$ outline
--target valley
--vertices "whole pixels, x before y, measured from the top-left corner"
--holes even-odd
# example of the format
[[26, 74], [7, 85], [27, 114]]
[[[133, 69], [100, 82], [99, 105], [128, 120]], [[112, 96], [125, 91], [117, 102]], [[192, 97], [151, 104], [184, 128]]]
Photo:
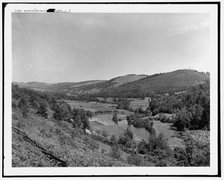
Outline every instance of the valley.
[[[129, 126], [126, 117], [135, 113], [127, 110], [116, 109], [116, 104], [104, 103], [95, 102], [91, 101], [92, 102], [73, 101], [69, 100], [70, 101], [65, 101], [73, 108], [78, 108], [90, 111], [94, 113], [93, 117], [89, 118], [90, 125], [90, 129], [95, 133], [100, 134], [103, 132], [111, 136], [113, 135], [117, 137], [121, 136], [125, 132], [128, 127], [133, 134], [135, 136], [133, 137], [135, 141], [142, 141], [148, 142], [150, 134], [143, 128], [136, 128], [132, 125]], [[163, 123], [159, 121], [153, 120], [155, 131], [158, 136], [162, 132], [167, 139], [170, 147], [183, 147], [183, 140], [177, 137], [178, 133], [171, 129], [171, 123]], [[130, 102], [130, 107], [134, 109], [141, 108], [145, 110], [148, 106], [148, 98], [144, 99], [136, 98], [129, 98]], [[112, 121], [113, 115], [117, 111], [119, 120], [118, 124]]]
[[[12, 88], [12, 100], [13, 156], [12, 163], [14, 167], [59, 167], [63, 166], [80, 167], [91, 166], [89, 167], [126, 166], [209, 166], [210, 162], [210, 132], [210, 107], [209, 80], [207, 74], [189, 70], [179, 70], [174, 72], [158, 74], [150, 76], [144, 75], [130, 75], [118, 77], [107, 81], [88, 81], [76, 83], [68, 83], [48, 84], [32, 82], [33, 83], [13, 83]], [[93, 93], [94, 88], [98, 90]], [[39, 156], [43, 158], [38, 159]]]

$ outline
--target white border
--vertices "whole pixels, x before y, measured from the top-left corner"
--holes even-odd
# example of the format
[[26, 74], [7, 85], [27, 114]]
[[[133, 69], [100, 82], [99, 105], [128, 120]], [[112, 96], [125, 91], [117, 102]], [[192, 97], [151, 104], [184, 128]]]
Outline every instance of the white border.
[[[5, 170], [4, 174], [7, 175], [77, 175], [216, 175], [217, 173], [217, 100], [217, 23], [217, 5], [211, 4], [202, 5], [198, 4], [191, 5], [189, 4], [185, 5], [177, 4], [179, 5], [155, 4], [126, 4], [128, 5], [120, 4], [89, 4], [91, 5], [83, 4], [34, 4], [10, 4], [6, 6], [5, 21], [6, 19], [5, 28], [5, 94], [5, 100], [4, 104], [5, 110], [4, 125], [5, 160], [4, 164]], [[101, 13], [167, 13], [210, 13], [210, 55], [211, 65], [213, 70], [210, 73], [211, 81], [211, 129], [210, 133], [211, 139], [210, 143], [211, 149], [211, 167], [121, 167], [108, 167], [104, 168], [94, 167], [76, 168], [72, 167], [60, 168], [12, 168], [11, 163], [12, 158], [11, 155], [12, 148], [11, 147], [11, 139], [12, 135], [11, 130], [11, 91], [12, 73], [11, 36], [11, 12], [15, 12], [15, 9], [27, 9], [36, 10], [34, 9], [45, 10], [51, 8], [69, 10], [76, 13], [86, 13], [90, 12]]]

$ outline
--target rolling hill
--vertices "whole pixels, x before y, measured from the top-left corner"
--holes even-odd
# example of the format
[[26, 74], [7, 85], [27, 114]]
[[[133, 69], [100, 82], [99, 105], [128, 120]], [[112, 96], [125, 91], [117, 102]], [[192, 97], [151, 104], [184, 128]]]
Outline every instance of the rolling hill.
[[188, 70], [184, 69], [182, 70], [178, 70], [171, 72], [152, 75], [142, 79], [125, 84], [116, 88], [109, 89], [104, 89], [99, 93], [106, 94], [113, 94], [116, 96], [136, 96], [150, 93], [154, 92], [155, 93], [161, 93], [168, 92], [174, 90], [183, 90], [186, 88], [206, 83], [209, 79], [209, 75], [208, 73], [200, 72], [193, 70]]
[[125, 84], [129, 82], [131, 82], [147, 77], [147, 75], [142, 75], [128, 74], [130, 75], [120, 76], [107, 81], [101, 80], [95, 80], [79, 82], [68, 82], [52, 84], [36, 82], [20, 83], [15, 83], [17, 84], [21, 87], [23, 87], [36, 90], [47, 91], [57, 92], [61, 93], [65, 93], [69, 95], [86, 94], [91, 94], [98, 93], [103, 89], [114, 88]]
[[149, 94], [153, 92], [156, 93], [161, 93], [168, 92], [172, 90], [180, 90], [197, 85], [203, 84], [209, 80], [209, 73], [199, 72], [195, 70], [183, 69], [182, 70], [178, 70], [166, 73], [155, 74], [150, 76], [146, 75], [141, 75], [131, 74], [114, 78], [107, 81], [105, 80], [97, 80], [78, 82], [69, 82], [52, 84], [35, 82], [23, 83], [18, 83], [19, 86], [37, 90], [54, 92], [63, 93], [69, 95], [73, 95], [94, 94], [98, 96], [119, 96], [123, 97], [140, 96]]
[[114, 87], [117, 87], [125, 84], [131, 82], [139, 80], [144, 78], [148, 76], [149, 75], [139, 75], [133, 74], [129, 74], [125, 76], [120, 76], [112, 79], [108, 81], [114, 83]]

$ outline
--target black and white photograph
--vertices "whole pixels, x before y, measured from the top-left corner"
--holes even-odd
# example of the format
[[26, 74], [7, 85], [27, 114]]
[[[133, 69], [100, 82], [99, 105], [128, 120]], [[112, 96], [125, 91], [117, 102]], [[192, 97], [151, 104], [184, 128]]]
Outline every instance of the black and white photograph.
[[5, 5], [4, 58], [5, 67], [4, 114], [4, 174], [11, 176], [78, 176], [131, 175], [135, 176], [166, 175], [217, 176], [219, 167], [219, 130], [220, 126], [219, 103], [219, 74], [218, 13], [218, 3], [192, 4], [155, 4], [145, 3], [133, 4], [118, 3], [74, 4], [70, 3], [12, 4]]

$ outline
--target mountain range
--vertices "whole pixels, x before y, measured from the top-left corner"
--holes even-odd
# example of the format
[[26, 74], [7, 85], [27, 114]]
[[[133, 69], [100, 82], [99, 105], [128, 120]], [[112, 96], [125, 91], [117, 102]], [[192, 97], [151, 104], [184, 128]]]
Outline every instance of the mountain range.
[[37, 82], [19, 83], [18, 82], [14, 83], [20, 85], [18, 86], [41, 91], [47, 91], [61, 93], [69, 95], [75, 95], [96, 94], [104, 96], [136, 96], [149, 93], [167, 92], [171, 90], [180, 90], [197, 85], [203, 84], [209, 81], [210, 77], [209, 73], [199, 72], [195, 70], [185, 69], [173, 71], [172, 72], [162, 73], [151, 75], [142, 75], [130, 74], [113, 78], [109, 80], [94, 80], [78, 82], [74, 82], [54, 83], [50, 84], [50, 83]]

